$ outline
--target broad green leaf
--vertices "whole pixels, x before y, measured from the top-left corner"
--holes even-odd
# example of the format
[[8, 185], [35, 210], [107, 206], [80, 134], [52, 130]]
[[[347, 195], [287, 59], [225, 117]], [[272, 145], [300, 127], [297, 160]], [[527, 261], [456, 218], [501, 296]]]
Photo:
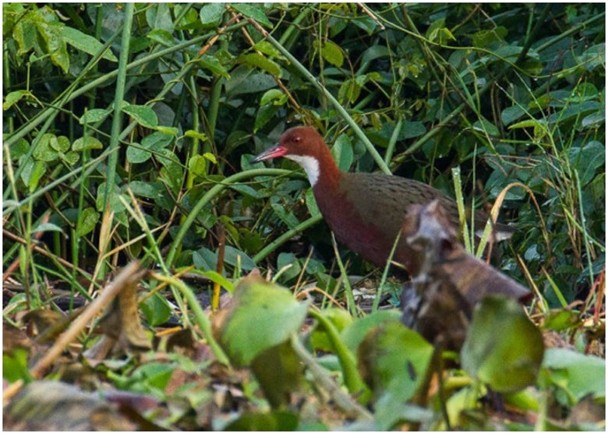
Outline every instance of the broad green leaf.
[[195, 155], [189, 159], [188, 164], [188, 168], [189, 172], [196, 176], [203, 177], [207, 175], [206, 166], [207, 168], [207, 160], [201, 155]]
[[26, 155], [29, 149], [30, 145], [28, 141], [22, 138], [10, 145], [10, 158], [13, 160], [18, 160], [21, 156]]
[[226, 94], [231, 97], [243, 94], [258, 93], [276, 87], [276, 81], [268, 73], [260, 73], [254, 72], [250, 66], [246, 65], [242, 65], [232, 71], [231, 78], [226, 81]]
[[222, 64], [219, 59], [214, 56], [205, 54], [198, 60], [199, 65], [204, 68], [210, 71], [214, 74], [222, 77], [227, 79], [231, 78], [226, 68]]
[[281, 52], [276, 48], [269, 42], [265, 40], [261, 40], [255, 44], [254, 49], [272, 58], [282, 59], [281, 60], [285, 59]]
[[221, 3], [209, 3], [202, 6], [199, 13], [200, 22], [206, 27], [216, 26], [220, 23], [223, 14], [225, 10], [225, 4]]
[[139, 305], [146, 319], [146, 322], [152, 327], [166, 323], [171, 317], [172, 312], [169, 303], [166, 298], [157, 293], [150, 297], [148, 297]]
[[462, 366], [469, 375], [480, 380], [499, 392], [516, 392], [530, 385], [534, 384], [543, 358], [544, 348], [543, 338], [539, 330], [531, 323], [518, 301], [501, 296], [494, 295], [485, 297], [475, 309], [471, 323], [461, 353]]
[[264, 26], [272, 29], [272, 23], [268, 19], [265, 14], [264, 9], [261, 3], [259, 4], [236, 3], [232, 3], [230, 6], [245, 16], [249, 18], [253, 19]]
[[578, 172], [581, 186], [586, 186], [594, 178], [596, 174], [603, 170], [605, 161], [605, 146], [598, 141], [592, 141], [585, 144], [581, 147], [574, 147], [569, 150], [568, 155], [568, 159], [573, 168], [575, 168]]
[[281, 106], [285, 104], [288, 100], [287, 96], [282, 90], [278, 89], [270, 89], [264, 93], [260, 100], [260, 106], [268, 104], [272, 104], [277, 106]]
[[[64, 40], [75, 48], [93, 56], [97, 55], [103, 47], [102, 43], [93, 37], [82, 32], [74, 28], [67, 26], [62, 26], [61, 33]], [[112, 53], [110, 49], [107, 49], [102, 56], [102, 58], [112, 62], [117, 62], [118, 60], [116, 56]]]
[[280, 107], [272, 105], [262, 105], [258, 110], [256, 114], [253, 131], [256, 133], [270, 121], [275, 115], [279, 111]]
[[37, 160], [31, 159], [25, 163], [21, 174], [21, 178], [28, 187], [30, 193], [35, 191], [41, 178], [45, 174], [46, 170], [46, 162]]
[[156, 28], [147, 33], [146, 37], [166, 47], [170, 47], [175, 45], [175, 39], [172, 34], [168, 31], [160, 28]]
[[273, 61], [260, 54], [256, 53], [250, 53], [242, 55], [237, 58], [237, 62], [246, 64], [252, 67], [255, 67], [263, 70], [276, 77], [280, 77], [281, 73], [281, 69], [279, 65]]
[[[123, 212], [125, 209], [123, 204], [120, 199], [121, 195], [128, 203], [129, 198], [124, 196], [121, 192], [120, 188], [115, 184], [114, 187], [108, 194], [109, 198], [108, 198], [110, 210], [116, 214]], [[96, 207], [97, 211], [101, 212], [105, 211], [104, 210], [106, 191], [106, 182], [102, 182], [97, 188]]]
[[3, 104], [3, 110], [7, 110], [12, 106], [21, 100], [23, 97], [27, 96], [31, 96], [31, 92], [30, 92], [26, 90], [17, 90], [19, 91], [14, 91], [7, 94], [5, 98], [5, 102]]
[[326, 61], [337, 67], [342, 67], [344, 60], [344, 55], [342, 50], [337, 44], [333, 42], [328, 40], [321, 46], [321, 54]]
[[130, 163], [139, 164], [146, 162], [155, 154], [161, 163], [164, 163], [165, 158], [160, 156], [165, 147], [173, 140], [173, 137], [157, 132], [156, 132], [146, 136], [142, 141], [141, 144], [135, 143], [130, 144], [127, 149], [127, 159]]
[[288, 290], [271, 283], [264, 281], [258, 274], [248, 276], [240, 281], [235, 290], [233, 302], [227, 312], [224, 320], [218, 327], [219, 340], [224, 349], [236, 366], [248, 366], [260, 353], [287, 341], [293, 333], [297, 332], [303, 323], [308, 307], [308, 303], [299, 303]]
[[[40, 139], [33, 153], [33, 157], [37, 160], [48, 162], [51, 162], [55, 160], [59, 157], [59, 153], [53, 148], [58, 146], [56, 142], [57, 142], [57, 137], [53, 134], [49, 133], [45, 133]], [[53, 145], [50, 143], [53, 142]]]
[[156, 128], [158, 125], [158, 119], [156, 114], [151, 107], [139, 105], [125, 104], [122, 109], [125, 113], [131, 116], [136, 122], [145, 127], [150, 128]]
[[67, 152], [70, 148], [71, 143], [70, 143], [69, 139], [65, 136], [58, 136], [55, 140], [51, 140], [50, 139], [49, 144], [54, 150], [58, 152], [63, 153]]
[[87, 111], [80, 117], [79, 122], [81, 125], [88, 124], [92, 124], [96, 123], [101, 122], [106, 119], [106, 117], [113, 111], [110, 109], [92, 109]]
[[489, 135], [493, 137], [496, 137], [500, 135], [498, 128], [493, 124], [487, 120], [482, 118], [474, 123], [473, 125], [473, 129], [480, 131]]
[[77, 153], [77, 152], [71, 151], [64, 154], [62, 154], [61, 157], [68, 165], [72, 166], [78, 162], [80, 158], [80, 154]]
[[354, 155], [352, 143], [349, 137], [345, 134], [341, 134], [336, 140], [332, 149], [332, 153], [339, 167], [343, 171], [348, 171], [354, 159]]
[[248, 271], [253, 270], [256, 266], [255, 262], [245, 253], [237, 249], [232, 246], [225, 246], [225, 253], [224, 261], [228, 264], [232, 266], [236, 266], [240, 263], [241, 269]]
[[399, 392], [400, 399], [404, 402], [412, 397], [418, 388], [423, 382], [434, 351], [434, 347], [417, 333], [407, 328], [399, 320], [392, 320], [379, 325], [368, 332], [358, 349], [359, 365], [363, 367], [364, 377], [374, 391], [376, 397], [380, 397], [384, 393], [390, 391]]
[[97, 138], [90, 136], [84, 136], [74, 141], [72, 145], [72, 150], [78, 152], [86, 150], [97, 149], [103, 149], [103, 145]]
[[132, 164], [139, 164], [143, 163], [147, 161], [152, 157], [152, 153], [150, 152], [149, 148], [144, 147], [138, 143], [132, 143], [128, 147], [126, 153], [127, 161]]
[[100, 218], [100, 214], [92, 207], [87, 207], [79, 214], [77, 223], [76, 232], [76, 236], [83, 236], [91, 232], [95, 227]]
[[157, 181], [151, 182], [135, 181], [129, 182], [129, 187], [132, 191], [135, 196], [144, 197], [151, 199], [157, 199], [162, 196], [162, 195], [165, 190], [161, 183]]
[[389, 322], [397, 320], [401, 317], [401, 313], [396, 310], [379, 310], [362, 318], [358, 319], [345, 328], [341, 335], [341, 337], [346, 346], [355, 354], [360, 344], [371, 329], [379, 325]]
[[51, 61], [57, 66], [61, 68], [64, 73], [68, 73], [70, 62], [69, 55], [67, 51], [66, 43], [62, 34], [64, 25], [58, 22], [48, 22], [42, 15], [51, 16], [55, 13], [48, 7], [37, 10], [42, 17], [34, 21], [39, 34], [42, 38], [46, 45], [47, 51], [50, 55]]
[[591, 395], [596, 398], [605, 399], [605, 375], [606, 371], [605, 360], [595, 356], [582, 354], [565, 348], [551, 348], [546, 351], [542, 365], [542, 367], [551, 371], [550, 378], [560, 387], [564, 388], [570, 392], [575, 401], [570, 404], [574, 404], [587, 395]]
[[296, 431], [298, 427], [298, 415], [284, 410], [278, 410], [269, 412], [247, 412], [242, 414], [223, 428], [223, 430], [228, 432], [241, 431], [253, 432], [260, 431], [280, 431], [285, 432], [292, 431]]
[[17, 54], [22, 56], [24, 55], [34, 48], [37, 41], [37, 30], [32, 20], [32, 12], [27, 14], [20, 20], [16, 23], [13, 31], [13, 35], [19, 47]]

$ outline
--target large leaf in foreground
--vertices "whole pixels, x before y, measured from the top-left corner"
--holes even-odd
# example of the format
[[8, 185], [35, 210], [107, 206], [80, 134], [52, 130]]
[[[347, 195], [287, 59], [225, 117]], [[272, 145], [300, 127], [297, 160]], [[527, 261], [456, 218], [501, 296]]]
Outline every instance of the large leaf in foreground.
[[268, 349], [284, 342], [295, 332], [299, 329], [305, 318], [308, 304], [296, 301], [292, 294], [285, 289], [264, 280], [257, 274], [252, 274], [241, 280], [235, 291], [233, 302], [216, 328], [220, 342], [231, 359], [237, 366], [249, 365], [256, 356]]
[[499, 392], [514, 392], [534, 384], [537, 375], [543, 358], [544, 346], [541, 333], [530, 321], [521, 307], [515, 300], [500, 296], [493, 295], [485, 297], [474, 311], [473, 317], [461, 354], [462, 365], [468, 374], [480, 380]]

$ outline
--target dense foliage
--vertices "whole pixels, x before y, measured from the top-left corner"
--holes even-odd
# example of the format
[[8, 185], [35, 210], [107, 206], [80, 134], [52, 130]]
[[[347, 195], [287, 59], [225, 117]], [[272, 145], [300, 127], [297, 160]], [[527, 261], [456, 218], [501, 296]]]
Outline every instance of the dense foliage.
[[[269, 147], [289, 125], [310, 124], [321, 130], [342, 170], [363, 171], [383, 170], [421, 180], [454, 196], [453, 168], [460, 167], [462, 191], [468, 204], [482, 208], [502, 199], [501, 218], [518, 229], [511, 242], [499, 247], [495, 265], [536, 293], [535, 314], [542, 318], [552, 308], [570, 308], [572, 321], [557, 328], [580, 350], [589, 347], [603, 311], [605, 259], [605, 6], [601, 4], [219, 4], [3, 4], [4, 226], [5, 322], [19, 326], [18, 312], [47, 308], [66, 311], [101, 288], [109, 273], [136, 259], [166, 275], [184, 266], [211, 281], [224, 287], [256, 267], [280, 271], [277, 281], [300, 292], [310, 282], [347, 305], [352, 316], [358, 314], [339, 268], [328, 229], [323, 225], [307, 181], [292, 162], [275, 162], [276, 170], [251, 162], [252, 156]], [[141, 306], [147, 325], [158, 326], [187, 311], [178, 292], [160, 288], [144, 299]], [[345, 250], [340, 251], [349, 275], [381, 275]], [[583, 398], [561, 397], [556, 399], [566, 408]], [[68, 302], [59, 309], [55, 296], [66, 293]], [[331, 297], [315, 298], [320, 306], [327, 306]], [[143, 286], [154, 289], [158, 282], [152, 279]]]

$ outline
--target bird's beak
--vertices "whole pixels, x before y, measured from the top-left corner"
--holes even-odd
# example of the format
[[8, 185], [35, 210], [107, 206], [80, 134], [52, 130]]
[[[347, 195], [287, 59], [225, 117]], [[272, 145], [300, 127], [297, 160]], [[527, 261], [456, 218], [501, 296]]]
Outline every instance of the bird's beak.
[[254, 163], [283, 156], [287, 153], [287, 149], [282, 145], [278, 144], [268, 149], [257, 156], [253, 160]]

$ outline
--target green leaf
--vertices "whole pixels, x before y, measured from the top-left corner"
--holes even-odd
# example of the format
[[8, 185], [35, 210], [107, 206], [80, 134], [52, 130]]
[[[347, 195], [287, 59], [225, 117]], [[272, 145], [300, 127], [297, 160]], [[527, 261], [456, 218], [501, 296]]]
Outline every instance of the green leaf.
[[473, 129], [488, 134], [489, 136], [496, 137], [500, 135], [498, 128], [493, 124], [487, 120], [482, 118], [473, 124]]
[[147, 33], [146, 37], [166, 47], [170, 47], [175, 45], [175, 39], [172, 34], [168, 31], [160, 28], [156, 28]]
[[[64, 40], [75, 48], [93, 56], [97, 55], [103, 49], [103, 44], [95, 38], [80, 31], [74, 28], [66, 26], [63, 26], [61, 30], [61, 34]], [[117, 62], [118, 60], [116, 56], [112, 53], [110, 49], [107, 49], [101, 57], [106, 60], [113, 62]]]
[[285, 104], [288, 99], [286, 94], [282, 90], [278, 89], [270, 89], [264, 93], [260, 100], [260, 106], [271, 104], [277, 106], [281, 106]]
[[398, 391], [401, 399], [405, 401], [411, 398], [424, 380], [434, 350], [433, 346], [417, 333], [407, 328], [399, 320], [392, 320], [374, 327], [365, 337], [358, 350], [359, 363], [364, 366], [366, 381], [371, 385], [377, 397], [389, 390]]
[[348, 171], [354, 159], [354, 155], [353, 148], [350, 138], [345, 134], [341, 134], [336, 140], [332, 149], [332, 152], [339, 167], [343, 171]]
[[224, 427], [223, 430], [228, 432], [239, 431], [249, 431], [253, 432], [260, 431], [296, 431], [298, 427], [298, 417], [296, 414], [282, 410], [275, 410], [277, 411], [258, 413], [244, 413]]
[[265, 14], [263, 7], [257, 4], [235, 3], [229, 5], [245, 16], [254, 20], [266, 27], [272, 28], [272, 23], [268, 19]]
[[194, 138], [198, 139], [204, 142], [206, 142], [208, 139], [206, 135], [204, 133], [193, 130], [187, 130], [184, 135], [186, 136], [184, 137]]
[[195, 155], [189, 159], [188, 164], [188, 168], [189, 172], [196, 176], [201, 177], [205, 177], [207, 174], [206, 168], [207, 164], [207, 160], [201, 155]]
[[7, 94], [5, 98], [5, 102], [3, 104], [3, 110], [7, 110], [12, 106], [21, 100], [23, 97], [27, 96], [31, 96], [31, 92], [30, 92], [26, 90], [17, 90], [19, 91], [14, 91]]
[[[146, 136], [143, 140], [141, 144], [135, 143], [130, 144], [127, 149], [127, 159], [130, 163], [137, 164], [143, 163], [150, 159], [154, 153], [161, 154], [161, 152], [173, 139], [172, 137], [158, 132], [156, 132]], [[162, 164], [166, 158], [158, 156]]]
[[166, 323], [171, 317], [172, 311], [167, 299], [157, 293], [147, 298], [139, 305], [144, 315], [146, 322], [152, 327]]
[[273, 61], [267, 58], [260, 54], [256, 53], [251, 53], [242, 55], [237, 58], [237, 62], [246, 64], [252, 67], [256, 67], [263, 70], [276, 77], [280, 77], [281, 73], [281, 69], [279, 65]]
[[87, 207], [79, 214], [76, 229], [76, 235], [81, 237], [91, 232], [95, 227], [100, 218], [100, 214], [92, 207]]
[[159, 126], [155, 128], [158, 132], [168, 136], [175, 137], [179, 134], [179, 130], [178, 129], [174, 127], [163, 126]]
[[338, 45], [333, 42], [328, 40], [321, 47], [321, 54], [326, 61], [337, 67], [342, 67], [344, 60], [344, 55], [342, 49]]
[[384, 323], [399, 320], [402, 314], [396, 310], [379, 310], [353, 322], [341, 333], [341, 337], [345, 345], [355, 354], [360, 344], [371, 329]]
[[214, 74], [222, 77], [227, 79], [231, 78], [226, 68], [222, 64], [219, 59], [214, 56], [205, 54], [198, 60], [199, 65], [204, 68], [210, 71]]
[[225, 4], [221, 3], [209, 3], [202, 6], [199, 13], [200, 22], [202, 23], [205, 28], [219, 25], [225, 10]]
[[28, 186], [30, 193], [35, 191], [41, 178], [45, 174], [46, 170], [46, 163], [42, 161], [30, 159], [25, 164], [21, 174], [22, 181]]
[[78, 152], [85, 151], [83, 150], [103, 149], [103, 145], [97, 138], [90, 136], [84, 136], [74, 141], [72, 145], [72, 150]]
[[544, 345], [541, 333], [530, 321], [517, 301], [501, 296], [494, 295], [485, 297], [475, 309], [471, 323], [461, 353], [462, 366], [469, 375], [480, 380], [499, 392], [516, 392], [530, 385], [534, 384], [543, 358]]
[[165, 190], [160, 182], [156, 181], [154, 182], [132, 181], [128, 185], [131, 190], [135, 196], [141, 197], [145, 197], [151, 199], [159, 199], [162, 195]]
[[70, 148], [71, 143], [70, 143], [68, 138], [65, 136], [59, 136], [54, 140], [50, 140], [49, 144], [54, 150], [58, 152], [63, 153], [67, 152]]
[[583, 354], [564, 348], [551, 348], [546, 351], [543, 362], [543, 367], [551, 371], [550, 375], [553, 381], [561, 387], [566, 389], [570, 392], [577, 402], [587, 395], [591, 395], [595, 398], [605, 399], [605, 375], [606, 371], [605, 360], [598, 357]]
[[151, 107], [139, 105], [126, 104], [122, 107], [123, 112], [131, 116], [136, 122], [145, 127], [150, 128], [156, 128], [158, 125], [158, 119], [156, 114]]
[[256, 266], [255, 262], [245, 253], [231, 246], [226, 245], [225, 248], [225, 254], [224, 261], [228, 264], [232, 266], [237, 266], [240, 260], [240, 265], [242, 269], [248, 271], [253, 270]]
[[43, 223], [35, 227], [32, 231], [33, 233], [42, 232], [59, 232], [63, 233], [63, 231], [60, 227], [53, 223]]
[[56, 160], [60, 154], [53, 148], [58, 146], [57, 143], [57, 137], [53, 134], [49, 133], [45, 133], [40, 139], [33, 153], [33, 157], [38, 160], [43, 161], [50, 162]]
[[299, 303], [288, 290], [263, 280], [259, 275], [250, 275], [240, 281], [234, 293], [233, 303], [226, 314], [225, 320], [219, 327], [219, 341], [231, 359], [238, 366], [247, 366], [262, 352], [287, 341], [293, 333], [297, 332], [303, 323], [308, 307], [308, 303]]
[[276, 47], [266, 40], [261, 40], [255, 44], [254, 49], [270, 57], [279, 59], [284, 60], [285, 58], [281, 53]]
[[106, 119], [106, 117], [113, 111], [110, 109], [92, 109], [87, 111], [80, 117], [79, 122], [81, 125], [88, 124], [92, 124], [96, 123], [101, 122]]

